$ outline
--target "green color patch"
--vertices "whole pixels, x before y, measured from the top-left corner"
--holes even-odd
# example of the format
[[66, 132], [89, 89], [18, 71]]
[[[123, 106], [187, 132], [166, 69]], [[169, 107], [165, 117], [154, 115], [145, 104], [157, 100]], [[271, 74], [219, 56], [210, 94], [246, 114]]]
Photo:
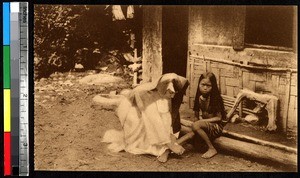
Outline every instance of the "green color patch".
[[10, 82], [11, 84], [10, 80], [11, 76], [10, 71], [10, 46], [3, 46], [3, 88], [6, 89], [10, 89]]

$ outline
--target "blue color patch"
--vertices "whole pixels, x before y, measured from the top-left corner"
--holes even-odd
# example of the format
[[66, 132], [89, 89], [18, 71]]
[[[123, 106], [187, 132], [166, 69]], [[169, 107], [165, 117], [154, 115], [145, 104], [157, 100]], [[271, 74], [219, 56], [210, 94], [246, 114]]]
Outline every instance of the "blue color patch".
[[3, 45], [10, 45], [10, 3], [8, 2], [3, 2]]

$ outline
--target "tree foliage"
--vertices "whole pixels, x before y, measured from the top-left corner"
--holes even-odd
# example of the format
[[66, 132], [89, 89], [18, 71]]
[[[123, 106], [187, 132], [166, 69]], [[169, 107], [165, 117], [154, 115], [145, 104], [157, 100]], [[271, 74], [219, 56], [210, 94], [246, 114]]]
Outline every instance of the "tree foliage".
[[112, 21], [110, 12], [106, 10], [104, 5], [35, 5], [34, 14], [34, 33], [35, 77], [37, 78], [46, 77], [55, 71], [67, 71], [74, 68], [75, 63], [81, 63], [86, 69], [93, 68], [103, 57], [104, 53], [110, 50], [116, 50], [125, 51], [131, 50], [127, 42], [128, 38], [128, 34], [126, 34], [129, 30], [131, 28], [126, 21]]

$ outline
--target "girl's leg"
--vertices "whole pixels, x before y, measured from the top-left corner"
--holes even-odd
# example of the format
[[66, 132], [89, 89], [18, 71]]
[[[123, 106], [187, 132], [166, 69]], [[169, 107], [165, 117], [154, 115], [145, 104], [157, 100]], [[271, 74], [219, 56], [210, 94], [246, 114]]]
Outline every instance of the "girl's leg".
[[181, 145], [186, 141], [192, 138], [193, 138], [194, 134], [195, 135], [193, 131], [190, 127], [184, 126], [182, 124], [181, 128], [181, 132], [185, 134], [186, 135], [184, 135], [177, 140], [177, 143]]
[[181, 145], [188, 140], [194, 137], [195, 133], [194, 132], [190, 132], [181, 137], [177, 140], [177, 143]]
[[196, 133], [205, 141], [208, 146], [209, 147], [207, 152], [202, 155], [203, 158], [210, 158], [216, 155], [217, 153], [216, 149], [215, 149], [210, 140], [208, 136], [204, 130], [207, 130], [207, 125], [205, 121], [199, 120], [200, 121], [196, 121], [192, 126], [193, 131]]

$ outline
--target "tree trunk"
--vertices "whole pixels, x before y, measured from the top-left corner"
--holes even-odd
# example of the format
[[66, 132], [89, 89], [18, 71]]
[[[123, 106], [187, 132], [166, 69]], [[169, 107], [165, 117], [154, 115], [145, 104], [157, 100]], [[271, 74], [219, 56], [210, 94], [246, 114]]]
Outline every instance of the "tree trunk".
[[159, 78], [162, 74], [162, 38], [162, 6], [147, 6], [143, 7], [143, 51], [142, 64], [143, 72], [142, 76], [143, 80], [143, 83], [151, 81], [154, 81]]
[[258, 144], [264, 146], [268, 146], [273, 148], [280, 149], [283, 151], [291, 152], [292, 153], [297, 154], [297, 149], [280, 144], [271, 142], [258, 139], [244, 135], [227, 131], [228, 130], [223, 130], [223, 136], [224, 136], [235, 139], [242, 141], [246, 141], [246, 142]]
[[250, 158], [254, 158], [268, 161], [273, 162], [289, 165], [297, 166], [297, 155], [293, 153], [288, 152], [273, 148], [256, 144], [252, 143], [245, 142], [225, 137], [220, 137], [220, 138], [215, 139], [214, 144], [218, 150], [219, 149], [231, 152], [240, 154]]

